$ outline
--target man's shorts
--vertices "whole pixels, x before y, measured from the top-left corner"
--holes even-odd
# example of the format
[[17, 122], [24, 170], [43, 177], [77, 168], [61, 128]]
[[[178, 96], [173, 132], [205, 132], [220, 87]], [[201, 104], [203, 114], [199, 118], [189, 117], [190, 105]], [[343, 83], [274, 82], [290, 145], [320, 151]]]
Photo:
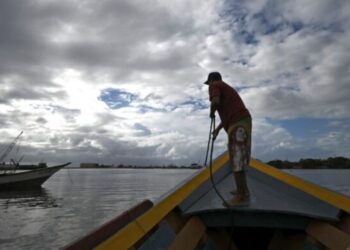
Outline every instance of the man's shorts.
[[231, 164], [234, 172], [245, 171], [249, 165], [251, 152], [251, 141], [252, 121], [250, 117], [238, 121], [230, 126], [228, 130], [228, 148], [230, 159]]

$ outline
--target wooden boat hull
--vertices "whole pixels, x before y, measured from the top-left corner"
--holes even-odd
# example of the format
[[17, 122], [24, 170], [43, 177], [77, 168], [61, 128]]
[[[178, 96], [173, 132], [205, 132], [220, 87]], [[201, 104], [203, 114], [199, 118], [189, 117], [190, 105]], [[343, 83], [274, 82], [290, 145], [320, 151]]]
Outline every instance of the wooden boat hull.
[[58, 171], [64, 167], [70, 164], [71, 163], [68, 163], [64, 164], [52, 167], [39, 169], [25, 172], [13, 173], [4, 174], [0, 175], [0, 191], [2, 190], [15, 189], [36, 188], [40, 187], [45, 181]]
[[222, 202], [212, 189], [214, 183], [223, 194], [229, 195], [233, 187], [233, 178], [228, 165], [228, 154], [226, 153], [216, 159], [213, 164], [212, 172], [213, 182], [210, 181], [211, 170], [204, 169], [177, 186], [147, 208], [140, 214], [134, 214], [133, 210], [129, 210], [113, 221], [125, 221], [125, 216], [133, 213], [133, 217], [129, 216], [128, 223], [119, 223], [115, 225], [111, 221], [63, 248], [67, 250], [84, 249], [96, 249], [100, 250], [119, 249], [168, 249], [175, 250], [206, 249], [231, 250], [246, 249], [350, 249], [350, 198], [285, 173], [256, 160], [251, 160], [248, 175], [252, 198], [250, 206], [227, 208], [223, 206]]

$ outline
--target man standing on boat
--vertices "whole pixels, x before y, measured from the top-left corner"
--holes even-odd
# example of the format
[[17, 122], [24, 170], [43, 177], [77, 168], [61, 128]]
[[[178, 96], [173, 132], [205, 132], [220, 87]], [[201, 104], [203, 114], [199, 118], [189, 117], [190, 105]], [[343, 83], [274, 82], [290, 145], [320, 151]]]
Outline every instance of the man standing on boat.
[[214, 119], [216, 110], [218, 112], [221, 122], [213, 132], [213, 139], [214, 141], [222, 128], [224, 128], [228, 135], [228, 148], [231, 166], [234, 176], [237, 190], [232, 192], [234, 195], [233, 199], [226, 202], [231, 206], [248, 205], [250, 196], [249, 190], [247, 184], [245, 171], [249, 164], [251, 151], [251, 140], [252, 120], [250, 114], [236, 90], [224, 82], [219, 72], [211, 72], [208, 76], [207, 81], [203, 83], [209, 85], [209, 98], [211, 103], [210, 108], [210, 118]]

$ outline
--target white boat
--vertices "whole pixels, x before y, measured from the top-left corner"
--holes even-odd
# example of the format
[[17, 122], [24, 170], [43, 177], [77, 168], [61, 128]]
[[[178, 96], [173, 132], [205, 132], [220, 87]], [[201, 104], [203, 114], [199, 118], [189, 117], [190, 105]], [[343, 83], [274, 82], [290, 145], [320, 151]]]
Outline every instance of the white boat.
[[15, 188], [16, 189], [30, 188], [39, 187], [56, 172], [68, 165], [72, 163], [70, 162], [64, 164], [51, 167], [37, 169], [28, 171], [20, 172], [5, 172], [2, 174], [0, 174], [0, 191], [2, 191]]

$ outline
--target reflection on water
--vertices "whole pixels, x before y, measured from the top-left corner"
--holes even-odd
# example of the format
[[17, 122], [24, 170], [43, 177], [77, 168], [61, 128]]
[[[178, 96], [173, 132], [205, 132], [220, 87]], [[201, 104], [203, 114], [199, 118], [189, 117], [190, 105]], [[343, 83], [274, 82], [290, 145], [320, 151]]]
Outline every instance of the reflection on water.
[[44, 188], [40, 187], [41, 188], [37, 188], [28, 190], [18, 190], [0, 191], [0, 209], [6, 209], [15, 207], [22, 208], [36, 207], [45, 208], [50, 208], [59, 206], [55, 198], [50, 195], [50, 192]]
[[154, 200], [192, 174], [196, 170], [128, 169], [104, 169], [100, 170], [94, 169], [62, 169], [43, 184], [43, 188], [37, 190], [0, 192], [0, 249], [14, 250], [21, 249], [58, 249], [94, 229], [103, 223], [113, 218], [132, 206], [146, 199]]

